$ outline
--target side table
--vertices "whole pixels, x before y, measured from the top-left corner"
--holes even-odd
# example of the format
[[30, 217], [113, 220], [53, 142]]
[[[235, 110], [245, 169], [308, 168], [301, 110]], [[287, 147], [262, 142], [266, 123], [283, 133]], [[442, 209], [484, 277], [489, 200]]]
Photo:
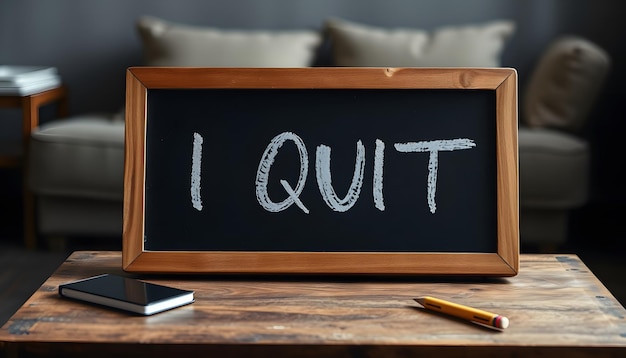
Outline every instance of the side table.
[[58, 102], [57, 113], [58, 117], [66, 117], [68, 113], [67, 89], [64, 85], [59, 87], [28, 95], [0, 95], [0, 108], [21, 108], [22, 112], [22, 140], [23, 150], [22, 157], [8, 156], [4, 156], [0, 155], [0, 167], [17, 167], [21, 165], [23, 169], [23, 199], [24, 231], [24, 242], [26, 247], [30, 249], [35, 249], [37, 245], [35, 225], [35, 210], [34, 197], [28, 186], [28, 171], [26, 163], [28, 155], [28, 148], [30, 137], [32, 130], [39, 125], [39, 115], [41, 107], [54, 102]]

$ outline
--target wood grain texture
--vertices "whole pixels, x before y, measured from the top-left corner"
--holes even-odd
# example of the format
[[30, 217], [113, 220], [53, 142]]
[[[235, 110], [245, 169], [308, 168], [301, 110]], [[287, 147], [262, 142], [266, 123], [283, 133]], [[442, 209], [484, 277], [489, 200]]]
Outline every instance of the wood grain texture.
[[[489, 275], [505, 277], [517, 275], [519, 267], [518, 178], [517, 133], [517, 76], [515, 70], [506, 68], [481, 69], [457, 68], [285, 68], [262, 69], [242, 68], [170, 68], [137, 67], [127, 70], [126, 138], [123, 265], [126, 271], [138, 273], [261, 273], [366, 274], [379, 273], [399, 275]], [[340, 88], [359, 89], [479, 89], [496, 91], [497, 173], [497, 212], [498, 218], [497, 253], [434, 253], [406, 252], [401, 253], [327, 252], [262, 252], [144, 251], [144, 216], [146, 101], [147, 90], [164, 88], [218, 88], [240, 88], [294, 89], [301, 88], [334, 89]]]
[[[149, 317], [135, 316], [117, 311], [63, 299], [57, 295], [58, 284], [106, 272], [123, 274], [120, 252], [83, 252], [74, 252], [65, 262], [0, 330], [0, 345], [11, 355], [51, 353], [61, 356], [130, 356], [138, 354], [165, 356], [188, 354], [217, 354], [223, 356], [416, 356], [421, 355], [483, 357], [565, 356], [570, 357], [622, 357], [626, 355], [626, 311], [576, 255], [521, 255], [520, 274], [513, 278], [457, 279], [393, 279], [386, 277], [322, 277], [274, 276], [253, 278], [198, 275], [184, 276], [140, 276], [147, 281], [195, 290], [196, 303]], [[497, 330], [423, 310], [412, 299], [426, 294], [504, 315], [511, 320], [510, 328]]]
[[[123, 238], [143, 238], [144, 219], [144, 198], [145, 176], [144, 172], [145, 164], [145, 146], [147, 89], [129, 70], [126, 75], [126, 100], [125, 117], [133, 120], [125, 120], [125, 147], [123, 221]], [[138, 243], [134, 240], [123, 240], [124, 267], [140, 256], [143, 247], [142, 242]]]
[[519, 260], [515, 260], [519, 255], [519, 180], [518, 127], [518, 92], [517, 73], [513, 70], [496, 90], [497, 123], [496, 127], [497, 137], [497, 178], [498, 192], [497, 196], [498, 237], [503, 239], [499, 240], [498, 252], [506, 261], [512, 265], [512, 270], [517, 272], [519, 268]]
[[277, 88], [288, 89], [311, 88], [332, 88], [409, 89], [497, 89], [513, 70], [506, 68], [484, 68], [468, 69], [446, 68], [352, 68], [348, 67], [280, 68], [271, 68], [272, 76], [264, 75], [269, 69], [241, 68], [176, 68], [135, 67], [128, 69], [148, 88], [241, 88]]

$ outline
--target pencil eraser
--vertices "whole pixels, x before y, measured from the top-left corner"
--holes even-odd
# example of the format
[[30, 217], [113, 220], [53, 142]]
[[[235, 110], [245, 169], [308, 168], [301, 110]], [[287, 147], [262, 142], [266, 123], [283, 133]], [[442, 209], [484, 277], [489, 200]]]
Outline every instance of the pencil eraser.
[[496, 323], [496, 327], [499, 328], [505, 329], [506, 328], [509, 326], [509, 319], [506, 317], [502, 316], [498, 316], [495, 322]]

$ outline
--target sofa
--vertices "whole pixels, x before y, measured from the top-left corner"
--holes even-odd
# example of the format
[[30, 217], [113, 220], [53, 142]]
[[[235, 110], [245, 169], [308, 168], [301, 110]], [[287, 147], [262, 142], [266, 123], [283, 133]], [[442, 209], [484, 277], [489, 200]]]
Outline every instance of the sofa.
[[[237, 67], [304, 67], [320, 64], [320, 53], [326, 48], [327, 66], [432, 67], [501, 67], [501, 52], [515, 31], [515, 24], [505, 19], [479, 24], [448, 26], [429, 31], [413, 28], [383, 28], [340, 19], [328, 19], [321, 30], [243, 31], [184, 25], [152, 17], [141, 17], [136, 24], [142, 42], [145, 66]], [[555, 39], [540, 57], [524, 88], [520, 88], [519, 160], [520, 210], [520, 233], [522, 247], [537, 247], [544, 251], [555, 249], [566, 241], [569, 214], [588, 200], [590, 171], [590, 146], [581, 132], [590, 119], [589, 114], [601, 89], [610, 66], [608, 55], [594, 43], [579, 37], [569, 36]], [[36, 230], [41, 238], [79, 238], [83, 240], [99, 237], [109, 238], [121, 244], [123, 216], [124, 109], [118, 113], [77, 115], [44, 123], [33, 131], [29, 151], [29, 185], [36, 198]]]

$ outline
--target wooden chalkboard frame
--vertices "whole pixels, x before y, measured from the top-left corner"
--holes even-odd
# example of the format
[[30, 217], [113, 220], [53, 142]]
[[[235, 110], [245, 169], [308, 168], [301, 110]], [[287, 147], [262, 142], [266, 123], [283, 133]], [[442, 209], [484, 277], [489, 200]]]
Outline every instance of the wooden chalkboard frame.
[[[418, 275], [435, 276], [515, 276], [519, 269], [519, 240], [517, 110], [517, 72], [512, 68], [274, 68], [270, 69], [246, 68], [176, 68], [132, 67], [127, 70], [126, 111], [123, 240], [123, 269], [128, 272], [145, 273], [274, 274]], [[476, 253], [450, 252], [309, 252], [201, 251], [150, 251], [144, 249], [145, 193], [146, 136], [148, 89], [210, 89], [299, 89], [306, 88], [329, 89], [439, 89], [494, 90], [496, 95], [496, 176], [497, 248], [496, 252]]]

